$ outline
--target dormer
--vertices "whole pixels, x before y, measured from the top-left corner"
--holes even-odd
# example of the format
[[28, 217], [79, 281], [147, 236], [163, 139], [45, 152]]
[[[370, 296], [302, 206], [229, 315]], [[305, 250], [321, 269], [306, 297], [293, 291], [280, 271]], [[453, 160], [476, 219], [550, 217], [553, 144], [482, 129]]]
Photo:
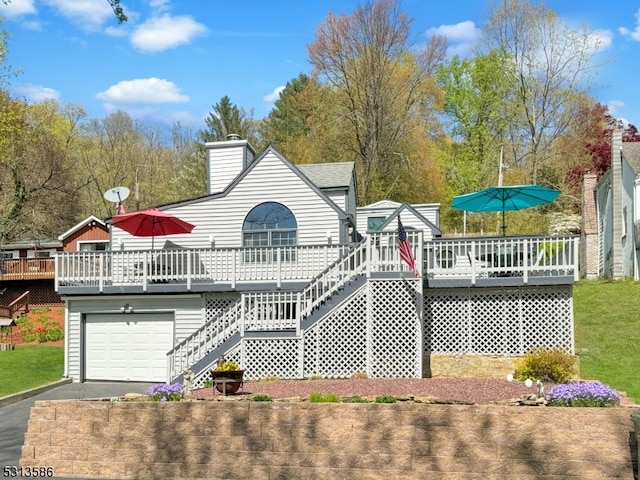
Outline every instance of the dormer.
[[255, 156], [255, 151], [248, 141], [240, 139], [239, 135], [229, 134], [226, 141], [208, 142], [205, 145], [207, 152], [208, 193], [213, 194], [221, 192], [252, 162]]

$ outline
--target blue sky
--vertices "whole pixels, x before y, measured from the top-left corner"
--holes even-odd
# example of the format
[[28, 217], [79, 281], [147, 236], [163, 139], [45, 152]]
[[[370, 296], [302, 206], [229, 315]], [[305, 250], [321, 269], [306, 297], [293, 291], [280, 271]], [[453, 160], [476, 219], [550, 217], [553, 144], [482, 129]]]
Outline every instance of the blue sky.
[[[296, 0], [133, 0], [123, 3], [129, 21], [119, 26], [107, 0], [12, 0], [8, 6], [0, 5], [0, 14], [4, 19], [2, 26], [10, 35], [6, 63], [23, 72], [9, 83], [12, 93], [33, 102], [49, 97], [57, 99], [61, 104], [71, 103], [84, 105], [90, 118], [102, 118], [112, 111], [122, 110], [146, 122], [169, 125], [175, 122], [196, 129], [204, 128], [204, 118], [225, 94], [237, 105], [261, 118], [267, 115], [283, 86], [302, 72], [311, 73], [306, 46], [313, 42], [317, 26], [329, 13], [351, 13], [359, 2], [343, 0], [310, 1]], [[550, 0], [545, 3], [571, 25], [586, 24], [603, 42], [598, 59], [607, 63], [600, 71], [594, 96], [602, 103], [608, 105], [613, 116], [640, 126], [637, 62], [640, 57], [640, 4], [627, 0]], [[413, 39], [415, 46], [425, 42], [428, 36], [437, 33], [448, 36], [451, 53], [467, 54], [474, 42], [487, 6], [487, 0], [402, 0], [401, 7], [413, 20]]]

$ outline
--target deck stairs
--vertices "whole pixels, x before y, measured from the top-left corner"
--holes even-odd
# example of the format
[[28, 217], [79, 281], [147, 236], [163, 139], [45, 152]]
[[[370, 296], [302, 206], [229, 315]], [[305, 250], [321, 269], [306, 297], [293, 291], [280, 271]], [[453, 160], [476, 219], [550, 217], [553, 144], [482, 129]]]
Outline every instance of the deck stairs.
[[243, 337], [253, 337], [267, 334], [272, 335], [281, 335], [298, 338], [304, 334], [304, 330], [311, 327], [347, 299], [366, 282], [367, 259], [366, 254], [366, 241], [362, 240], [314, 278], [300, 292], [243, 292], [238, 299], [192, 334], [177, 345], [168, 353], [168, 374], [170, 382], [181, 382], [185, 371], [190, 370], [195, 373], [194, 383], [199, 385], [219, 358], [238, 347]]

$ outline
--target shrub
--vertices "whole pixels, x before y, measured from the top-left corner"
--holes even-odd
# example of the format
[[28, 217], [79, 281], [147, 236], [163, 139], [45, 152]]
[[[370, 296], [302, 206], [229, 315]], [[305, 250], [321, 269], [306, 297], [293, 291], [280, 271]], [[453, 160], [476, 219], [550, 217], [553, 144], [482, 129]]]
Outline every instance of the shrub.
[[540, 347], [532, 349], [523, 358], [516, 360], [515, 378], [519, 380], [534, 379], [545, 382], [560, 383], [566, 383], [575, 373], [575, 366], [573, 357], [562, 349], [558, 348], [549, 349]]
[[52, 327], [47, 330], [47, 341], [55, 341], [60, 340], [64, 338], [64, 332], [62, 328], [56, 325], [56, 326]]
[[29, 320], [28, 317], [23, 315], [19, 317], [16, 321], [17, 326], [18, 326], [23, 338], [23, 341], [28, 343], [37, 340], [37, 336], [35, 332], [35, 328]]
[[591, 381], [587, 382], [575, 382], [564, 384], [556, 385], [550, 388], [547, 394], [547, 401], [549, 406], [584, 407], [609, 407], [619, 405], [620, 395], [609, 387], [597, 381]]
[[252, 397], [252, 401], [259, 402], [273, 402], [273, 398], [271, 396], [264, 394], [257, 394]]
[[367, 399], [359, 396], [353, 396], [351, 397], [350, 397], [344, 402], [349, 403], [370, 403], [370, 400]]
[[39, 343], [43, 343], [47, 341], [47, 336], [48, 332], [46, 328], [44, 327], [39, 327], [35, 329], [35, 334], [37, 338]]
[[182, 399], [183, 395], [183, 386], [177, 382], [173, 384], [155, 384], [148, 388], [144, 393], [149, 396], [152, 401], [178, 401]]
[[204, 388], [212, 388], [213, 386], [213, 380], [209, 378], [208, 378], [204, 380], [203, 385]]
[[309, 396], [309, 401], [313, 403], [339, 403], [340, 399], [337, 394], [331, 393], [323, 394], [319, 392], [312, 392]]
[[392, 396], [379, 396], [375, 398], [375, 403], [396, 403], [397, 401], [396, 397]]

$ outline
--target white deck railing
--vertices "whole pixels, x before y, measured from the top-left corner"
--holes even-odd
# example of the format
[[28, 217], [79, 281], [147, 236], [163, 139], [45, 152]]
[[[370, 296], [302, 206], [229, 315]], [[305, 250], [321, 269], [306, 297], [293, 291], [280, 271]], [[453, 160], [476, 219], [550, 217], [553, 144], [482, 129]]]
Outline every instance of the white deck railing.
[[433, 240], [425, 244], [424, 273], [428, 279], [467, 278], [471, 280], [471, 284], [475, 284], [477, 279], [492, 277], [522, 277], [525, 284], [530, 277], [550, 277], [571, 276], [576, 282], [579, 278], [578, 257], [579, 236], [571, 235], [565, 236], [457, 238]]
[[[180, 283], [189, 291], [194, 283], [224, 283], [235, 289], [238, 282], [273, 283], [280, 288], [285, 281], [308, 282], [324, 272], [337, 260], [353, 253], [354, 245], [312, 245], [307, 246], [278, 247], [87, 252], [61, 252], [55, 256], [55, 287], [70, 286], [94, 287], [97, 292], [102, 292], [106, 286], [141, 286], [144, 292], [151, 283]], [[547, 277], [571, 276], [578, 280], [578, 236], [489, 237], [438, 239], [425, 242], [423, 250], [421, 232], [409, 231], [408, 236], [418, 267], [428, 279], [467, 278], [475, 285], [477, 278], [498, 277], [523, 277], [525, 284], [530, 277]], [[367, 275], [378, 272], [407, 272], [410, 276], [409, 269], [399, 258], [398, 240], [396, 232], [371, 233], [359, 248], [358, 258], [352, 258]], [[323, 287], [332, 282], [322, 281]]]
[[139, 285], [146, 291], [148, 284], [169, 282], [186, 283], [188, 290], [194, 282], [212, 282], [229, 283], [234, 289], [237, 282], [275, 282], [279, 288], [283, 281], [309, 281], [348, 251], [349, 245], [312, 245], [307, 246], [243, 248], [193, 249], [141, 251], [72, 252], [62, 252], [56, 255], [56, 291], [61, 286], [95, 286], [101, 292], [106, 285], [117, 285], [124, 286]]

